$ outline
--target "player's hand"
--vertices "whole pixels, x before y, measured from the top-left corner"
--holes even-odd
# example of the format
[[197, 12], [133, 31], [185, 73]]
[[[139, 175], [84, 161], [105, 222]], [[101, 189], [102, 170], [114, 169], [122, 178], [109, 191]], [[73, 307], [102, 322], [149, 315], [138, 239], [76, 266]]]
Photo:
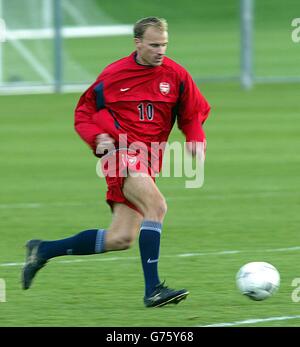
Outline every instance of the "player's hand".
[[194, 157], [197, 156], [199, 157], [203, 157], [204, 160], [205, 158], [207, 143], [205, 139], [203, 142], [192, 141], [190, 142], [186, 142], [186, 148], [189, 153]]
[[105, 134], [100, 134], [96, 136], [96, 154], [102, 155], [100, 154], [105, 154], [110, 151], [114, 149], [115, 147], [114, 145], [115, 141], [109, 134], [103, 133]]

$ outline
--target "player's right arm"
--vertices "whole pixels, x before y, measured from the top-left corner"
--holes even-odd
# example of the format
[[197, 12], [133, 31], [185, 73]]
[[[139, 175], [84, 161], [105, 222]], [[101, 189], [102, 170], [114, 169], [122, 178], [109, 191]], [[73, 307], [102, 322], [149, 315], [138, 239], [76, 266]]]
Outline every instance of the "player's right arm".
[[96, 149], [95, 154], [101, 156], [106, 153], [114, 149], [115, 148], [114, 145], [115, 141], [110, 135], [106, 133], [102, 133], [102, 134], [96, 136]]
[[112, 149], [115, 141], [105, 130], [101, 124], [101, 117], [104, 124], [105, 122], [103, 118], [99, 115], [99, 111], [97, 108], [95, 90], [95, 85], [99, 82], [95, 82], [80, 98], [78, 103], [75, 109], [75, 130], [79, 135], [92, 149], [95, 155], [100, 156], [106, 152]]
[[75, 122], [74, 126], [76, 131], [83, 140], [92, 148], [95, 153], [97, 144], [97, 136], [104, 132], [100, 125], [95, 123], [93, 120], [93, 116], [97, 111], [95, 96], [94, 86], [96, 82], [82, 94], [75, 109]]

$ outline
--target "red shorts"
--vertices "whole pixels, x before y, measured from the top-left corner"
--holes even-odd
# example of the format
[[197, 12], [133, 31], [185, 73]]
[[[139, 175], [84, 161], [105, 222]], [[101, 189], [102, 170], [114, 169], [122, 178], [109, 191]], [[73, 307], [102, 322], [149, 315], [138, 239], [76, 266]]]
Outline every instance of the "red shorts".
[[134, 151], [130, 151], [126, 148], [122, 149], [114, 150], [101, 158], [101, 164], [102, 172], [106, 179], [107, 187], [106, 200], [112, 209], [114, 202], [123, 203], [129, 207], [140, 213], [141, 212], [136, 206], [126, 199], [122, 191], [125, 179], [128, 177], [129, 171], [132, 173], [137, 173], [142, 175], [149, 176], [155, 181], [155, 175], [148, 162], [147, 158], [144, 154]]

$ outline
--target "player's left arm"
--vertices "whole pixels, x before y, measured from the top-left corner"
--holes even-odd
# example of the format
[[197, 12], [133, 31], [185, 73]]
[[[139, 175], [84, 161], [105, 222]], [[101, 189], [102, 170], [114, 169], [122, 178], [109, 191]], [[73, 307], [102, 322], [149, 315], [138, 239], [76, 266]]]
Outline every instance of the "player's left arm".
[[188, 75], [187, 71], [185, 77], [182, 83], [182, 91], [179, 104], [177, 121], [179, 129], [181, 129], [185, 136], [186, 137], [187, 149], [192, 155], [196, 155], [200, 150], [201, 152], [206, 149], [206, 136], [203, 127], [203, 125], [209, 114], [210, 108], [209, 104], [205, 98], [201, 93], [189, 74]]

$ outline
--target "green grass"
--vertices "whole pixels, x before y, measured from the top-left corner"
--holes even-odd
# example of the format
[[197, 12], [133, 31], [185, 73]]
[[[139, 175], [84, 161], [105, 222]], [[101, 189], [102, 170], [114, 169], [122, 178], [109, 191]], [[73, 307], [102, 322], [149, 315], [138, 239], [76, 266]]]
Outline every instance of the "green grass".
[[[185, 178], [159, 178], [158, 185], [167, 199], [169, 210], [163, 226], [160, 266], [161, 277], [172, 287], [187, 287], [191, 294], [186, 301], [177, 306], [151, 310], [142, 307], [143, 281], [137, 244], [129, 251], [82, 257], [62, 257], [52, 260], [38, 275], [31, 290], [24, 292], [20, 286], [20, 265], [2, 266], [6, 263], [21, 263], [24, 259], [24, 243], [31, 238], [56, 239], [66, 237], [88, 228], [109, 226], [110, 212], [104, 200], [105, 184], [95, 173], [96, 159], [73, 130], [73, 110], [79, 95], [0, 96], [1, 110], [0, 143], [1, 190], [0, 201], [0, 277], [6, 280], [8, 302], [0, 303], [0, 326], [195, 326], [249, 319], [299, 315], [299, 304], [291, 301], [292, 280], [299, 276], [298, 262], [299, 251], [277, 249], [300, 246], [299, 225], [300, 190], [299, 171], [299, 122], [300, 105], [297, 85], [259, 85], [249, 92], [241, 91], [238, 86], [229, 84], [207, 85], [199, 86], [212, 105], [212, 113], [205, 126], [208, 139], [208, 146], [204, 186], [200, 189], [184, 189]], [[281, 273], [281, 288], [275, 296], [263, 302], [251, 301], [240, 295], [235, 286], [235, 275], [240, 266], [249, 261], [268, 261], [275, 265]], [[300, 326], [300, 319], [256, 323], [249, 326]], [[170, 140], [183, 139], [178, 130], [174, 129]], [[201, 253], [190, 257], [177, 257], [184, 253]], [[219, 252], [233, 250], [239, 253], [219, 254]], [[83, 262], [62, 262], [79, 260]]]
[[[183, 326], [188, 327], [273, 317], [287, 317], [299, 314], [299, 304], [292, 301], [292, 279], [299, 277], [298, 260], [300, 242], [299, 230], [300, 184], [299, 137], [300, 113], [299, 88], [296, 84], [260, 85], [246, 93], [234, 84], [208, 84], [199, 86], [212, 106], [212, 113], [205, 126], [208, 144], [204, 186], [200, 189], [185, 189], [185, 178], [159, 178], [157, 183], [167, 200], [169, 209], [164, 224], [161, 247], [160, 274], [172, 288], [186, 287], [192, 293], [186, 301], [177, 306], [154, 310], [145, 309], [142, 302], [143, 280], [137, 243], [131, 250], [84, 257], [63, 257], [52, 260], [38, 275], [31, 290], [21, 291], [20, 280], [21, 264], [24, 260], [24, 243], [29, 239], [38, 237], [51, 240], [67, 237], [87, 228], [106, 227], [110, 224], [110, 211], [104, 200], [106, 185], [95, 173], [96, 159], [73, 130], [73, 112], [79, 94], [11, 96], [0, 96], [0, 157], [1, 179], [0, 210], [0, 277], [6, 280], [8, 302], [0, 303], [0, 326]], [[191, 72], [194, 78], [210, 76], [237, 76], [239, 72], [239, 11], [236, 0], [223, 2], [212, 0], [208, 2], [191, 0], [154, 0], [150, 3], [133, 0], [126, 1], [112, 1], [98, 1], [100, 17], [90, 8], [92, 24], [117, 23], [131, 24], [138, 18], [155, 14], [168, 19], [170, 36], [168, 54]], [[299, 12], [299, 0], [266, 0], [255, 2], [255, 73], [260, 76], [299, 76], [299, 45], [291, 41], [291, 21]], [[105, 65], [133, 51], [132, 38], [128, 37], [70, 39], [64, 41], [64, 79], [68, 82], [92, 82]], [[280, 291], [273, 297], [263, 302], [251, 301], [241, 295], [235, 287], [235, 274], [242, 265], [250, 261], [269, 261], [277, 267], [281, 275]], [[11, 44], [4, 46], [4, 76], [7, 81], [40, 81], [41, 77], [22, 60]], [[51, 73], [53, 69], [51, 42], [23, 41], [25, 45]], [[247, 326], [300, 326], [300, 319], [251, 323]], [[183, 140], [181, 133], [175, 128], [169, 140]], [[72, 18], [64, 17], [65, 23], [72, 24]], [[183, 257], [178, 255], [188, 253], [192, 255]]]

